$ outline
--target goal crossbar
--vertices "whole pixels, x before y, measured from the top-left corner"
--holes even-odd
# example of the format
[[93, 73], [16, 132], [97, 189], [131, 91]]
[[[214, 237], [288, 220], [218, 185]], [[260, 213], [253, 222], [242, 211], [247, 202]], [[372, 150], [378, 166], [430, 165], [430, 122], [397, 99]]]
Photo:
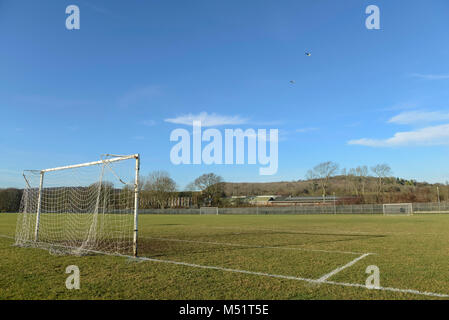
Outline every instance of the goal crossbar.
[[[96, 165], [105, 163], [109, 163], [119, 161], [130, 159], [134, 158], [137, 159], [139, 158], [139, 154], [132, 154], [134, 155], [123, 156], [107, 159], [91, 162], [73, 165], [64, 166], [46, 169], [40, 170], [41, 173], [43, 173], [62, 170], [69, 169], [84, 167]], [[28, 171], [37, 171], [35, 170], [24, 170], [25, 172]]]

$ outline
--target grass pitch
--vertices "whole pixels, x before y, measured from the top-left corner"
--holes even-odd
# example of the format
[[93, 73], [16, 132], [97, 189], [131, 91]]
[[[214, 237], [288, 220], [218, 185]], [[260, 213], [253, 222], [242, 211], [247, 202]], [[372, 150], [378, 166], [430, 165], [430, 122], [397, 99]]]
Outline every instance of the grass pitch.
[[[441, 299], [449, 299], [449, 215], [419, 215], [398, 217], [375, 215], [203, 215], [140, 215], [139, 220], [139, 255], [149, 260], [104, 255], [74, 256], [55, 256], [42, 249], [12, 247], [17, 214], [0, 214], [0, 299]], [[77, 290], [66, 290], [65, 282], [68, 275], [64, 271], [68, 265], [77, 265], [80, 270], [81, 288]], [[364, 288], [368, 275], [365, 271], [372, 264], [380, 269], [380, 290]]]

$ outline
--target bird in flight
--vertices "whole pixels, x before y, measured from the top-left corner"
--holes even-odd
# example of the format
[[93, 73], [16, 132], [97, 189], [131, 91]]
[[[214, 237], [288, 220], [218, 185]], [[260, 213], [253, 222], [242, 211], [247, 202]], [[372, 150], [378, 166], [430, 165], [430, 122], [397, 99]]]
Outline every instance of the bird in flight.
[[291, 85], [292, 84], [295, 84], [295, 81], [294, 80], [290, 80]]
[[305, 52], [306, 57], [307, 56], [311, 56], [311, 53], [307, 52]]

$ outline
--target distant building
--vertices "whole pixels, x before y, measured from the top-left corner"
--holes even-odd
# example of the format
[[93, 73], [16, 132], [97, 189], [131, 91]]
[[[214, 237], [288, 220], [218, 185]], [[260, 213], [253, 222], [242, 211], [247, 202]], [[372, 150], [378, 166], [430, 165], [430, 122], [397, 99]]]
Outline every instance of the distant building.
[[341, 204], [356, 199], [353, 197], [327, 196], [323, 198], [322, 196], [300, 196], [296, 197], [288, 196], [266, 195], [261, 195], [259, 196], [232, 196], [228, 198], [231, 202], [238, 203], [236, 202], [245, 203], [254, 206], [296, 206], [319, 205], [326, 205]]
[[292, 206], [299, 205], [297, 206], [311, 205], [315, 205], [332, 204], [339, 201], [343, 199], [342, 197], [334, 196], [326, 196], [323, 198], [322, 196], [296, 197], [289, 196], [287, 197], [277, 196], [279, 197], [275, 197], [269, 201], [269, 205], [276, 206]]
[[262, 195], [260, 196], [253, 196], [248, 198], [248, 202], [253, 205], [264, 206], [269, 205], [271, 200], [272, 202], [276, 197], [277, 196], [269, 195]]

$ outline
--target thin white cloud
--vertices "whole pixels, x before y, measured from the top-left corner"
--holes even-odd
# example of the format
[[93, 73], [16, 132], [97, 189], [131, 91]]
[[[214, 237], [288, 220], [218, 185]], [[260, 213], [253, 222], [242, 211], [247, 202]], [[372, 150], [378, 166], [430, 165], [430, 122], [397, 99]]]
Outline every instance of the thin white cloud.
[[413, 77], [418, 78], [426, 80], [442, 80], [449, 79], [449, 74], [426, 74], [414, 73], [410, 75]]
[[449, 112], [433, 111], [434, 112], [420, 111], [411, 111], [407, 112], [403, 112], [389, 119], [388, 123], [404, 124], [425, 123], [443, 121], [449, 120]]
[[206, 127], [210, 127], [226, 125], [239, 125], [247, 123], [247, 119], [242, 118], [239, 116], [227, 116], [215, 114], [216, 113], [209, 114], [206, 112], [202, 112], [196, 115], [192, 114], [182, 115], [175, 118], [164, 119], [163, 121], [175, 124], [192, 125], [194, 121], [201, 121], [201, 126]]
[[386, 139], [369, 139], [365, 138], [361, 139], [348, 141], [348, 144], [353, 145], [359, 145], [373, 147], [389, 147], [412, 146], [426, 146], [449, 145], [449, 124], [444, 124], [442, 125], [432, 126], [419, 129], [414, 131], [402, 132], [395, 133], [393, 137]]

